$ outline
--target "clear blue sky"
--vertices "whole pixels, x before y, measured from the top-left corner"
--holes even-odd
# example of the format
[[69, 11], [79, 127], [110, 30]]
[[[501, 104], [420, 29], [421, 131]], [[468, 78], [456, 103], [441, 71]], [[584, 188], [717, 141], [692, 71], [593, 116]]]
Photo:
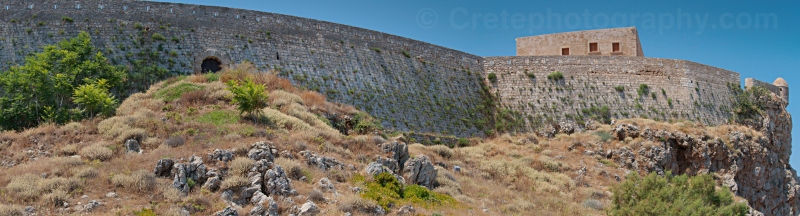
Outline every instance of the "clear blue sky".
[[[683, 59], [740, 72], [742, 79], [752, 77], [769, 83], [782, 76], [790, 85], [790, 113], [795, 114], [793, 134], [800, 134], [800, 58], [800, 1], [793, 0], [771, 1], [700, 1], [693, 0], [661, 1], [646, 0], [628, 1], [595, 0], [577, 1], [430, 1], [413, 0], [399, 1], [375, 0], [341, 1], [319, 0], [242, 0], [230, 1], [208, 0], [167, 0], [175, 2], [232, 7], [285, 14], [333, 22], [375, 30], [431, 43], [481, 56], [515, 56], [515, 38], [525, 36], [559, 32], [615, 27], [636, 26], [639, 30], [642, 46], [647, 57]], [[791, 159], [792, 166], [800, 169], [800, 147], [794, 147]], [[794, 143], [800, 143], [800, 139], [796, 137]]]

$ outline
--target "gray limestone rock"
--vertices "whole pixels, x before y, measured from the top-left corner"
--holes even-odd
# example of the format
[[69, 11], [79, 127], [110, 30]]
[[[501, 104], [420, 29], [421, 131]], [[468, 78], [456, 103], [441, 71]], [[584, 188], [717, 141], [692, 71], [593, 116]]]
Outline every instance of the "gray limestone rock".
[[403, 176], [406, 181], [406, 183], [419, 185], [424, 186], [430, 189], [433, 189], [437, 172], [433, 164], [428, 157], [424, 155], [421, 155], [416, 158], [410, 159], [407, 163], [405, 167]]

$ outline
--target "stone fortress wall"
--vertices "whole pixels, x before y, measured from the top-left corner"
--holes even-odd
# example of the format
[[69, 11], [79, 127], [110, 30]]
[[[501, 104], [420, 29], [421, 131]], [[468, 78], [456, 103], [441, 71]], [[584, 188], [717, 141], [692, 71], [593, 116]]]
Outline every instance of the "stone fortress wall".
[[[638, 30], [634, 27], [621, 28], [601, 29], [540, 35], [516, 38], [516, 48], [517, 56], [537, 56], [562, 55], [562, 49], [569, 49], [569, 55], [604, 55], [627, 56], [644, 56], [643, 50], [638, 35]], [[597, 51], [591, 52], [590, 53], [590, 43], [597, 43]], [[613, 51], [612, 43], [618, 43], [620, 47], [618, 51]]]
[[[225, 64], [249, 61], [264, 70], [274, 70], [294, 83], [325, 94], [330, 100], [353, 105], [382, 120], [384, 127], [401, 131], [428, 132], [459, 136], [482, 136], [492, 123], [475, 121], [486, 117], [487, 110], [481, 86], [485, 82], [496, 95], [502, 107], [523, 112], [529, 129], [548, 119], [555, 121], [575, 121], [575, 117], [584, 108], [608, 106], [616, 117], [643, 117], [665, 119], [692, 119], [714, 124], [724, 123], [728, 114], [724, 112], [730, 101], [728, 83], [739, 84], [739, 75], [733, 72], [687, 61], [618, 56], [482, 57], [418, 41], [361, 28], [286, 15], [230, 8], [144, 1], [72, 0], [44, 0], [20, 1], [0, 0], [0, 70], [22, 62], [26, 54], [42, 50], [41, 46], [76, 36], [81, 30], [90, 33], [94, 44], [115, 63], [133, 65], [142, 59], [153, 61], [175, 73], [185, 74], [198, 72], [200, 63], [207, 58], [219, 59]], [[656, 97], [637, 95], [636, 90], [640, 84], [647, 84]], [[549, 81], [545, 76], [555, 71], [563, 72], [565, 80]], [[498, 80], [495, 84], [486, 80], [488, 73], [497, 73]], [[165, 40], [150, 39], [157, 33], [163, 35]], [[624, 92], [615, 91], [614, 86], [624, 86]], [[534, 74], [535, 78], [528, 77], [525, 72]], [[672, 106], [667, 103], [668, 98], [673, 100]]]
[[[130, 65], [143, 56], [155, 55], [160, 65], [176, 73], [190, 73], [198, 71], [199, 62], [208, 57], [221, 59], [225, 62], [238, 63], [246, 60], [265, 70], [274, 69], [294, 83], [320, 92], [328, 96], [330, 100], [353, 105], [381, 119], [384, 127], [403, 131], [432, 132], [462, 136], [479, 136], [484, 132], [473, 124], [453, 117], [471, 113], [470, 118], [483, 118], [480, 89], [482, 57], [426, 43], [370, 30], [327, 22], [279, 14], [229, 8], [143, 1], [112, 1], [90, 0], [68, 1], [56, 0], [14, 1], [4, 0], [0, 2], [0, 61], [5, 69], [14, 64], [21, 64], [26, 54], [41, 50], [41, 46], [76, 36], [81, 30], [90, 33], [93, 41], [113, 62]], [[164, 35], [166, 41], [150, 41], [154, 33]], [[64, 21], [68, 17], [72, 22]]]
[[[517, 111], [524, 114], [526, 125], [533, 127], [542, 122], [574, 121], [591, 115], [585, 109], [608, 107], [612, 118], [640, 117], [663, 120], [676, 119], [688, 119], [709, 124], [721, 124], [726, 122], [730, 116], [728, 111], [732, 92], [728, 86], [739, 84], [739, 75], [735, 72], [682, 60], [615, 56], [524, 56], [520, 57], [486, 57], [485, 62], [485, 73], [496, 73], [498, 82], [492, 84], [493, 91], [498, 93], [501, 107]], [[563, 80], [548, 79], [547, 76], [556, 72], [562, 72]], [[647, 85], [649, 92], [641, 95], [637, 92], [642, 84]]]

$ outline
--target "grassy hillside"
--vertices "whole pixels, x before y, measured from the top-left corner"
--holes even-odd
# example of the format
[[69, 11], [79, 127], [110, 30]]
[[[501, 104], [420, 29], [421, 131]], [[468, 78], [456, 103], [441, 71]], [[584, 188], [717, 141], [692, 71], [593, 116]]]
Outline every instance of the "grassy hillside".
[[[224, 190], [249, 185], [248, 175], [261, 162], [248, 158], [258, 142], [264, 141], [273, 145], [274, 163], [284, 169], [296, 194], [267, 194], [276, 202], [278, 214], [285, 215], [295, 211], [310, 199], [318, 206], [322, 215], [343, 215], [345, 211], [358, 215], [376, 214], [378, 207], [393, 215], [409, 204], [417, 215], [604, 215], [611, 206], [612, 188], [629, 172], [607, 157], [585, 154], [594, 145], [614, 147], [641, 147], [646, 140], [613, 140], [610, 125], [599, 125], [594, 129], [568, 135], [563, 133], [549, 139], [532, 134], [502, 135], [493, 138], [471, 139], [463, 147], [429, 146], [407, 142], [409, 161], [429, 157], [436, 169], [435, 184], [428, 188], [399, 182], [390, 175], [369, 176], [364, 169], [378, 157], [391, 158], [393, 154], [384, 150], [385, 143], [406, 141], [401, 134], [381, 131], [369, 116], [347, 105], [330, 103], [319, 93], [295, 88], [291, 83], [268, 72], [258, 72], [248, 63], [218, 73], [178, 77], [154, 84], [147, 92], [134, 94], [121, 103], [114, 117], [90, 119], [63, 125], [46, 124], [20, 132], [7, 131], [0, 134], [0, 216], [20, 213], [29, 205], [40, 215], [65, 214], [119, 215], [179, 215], [182, 210], [197, 215], [211, 215], [230, 206], [244, 216], [257, 206], [251, 203], [237, 206], [223, 199]], [[197, 182], [188, 181], [188, 191], [184, 192], [174, 186], [173, 176], [160, 177], [153, 171], [161, 159], [174, 159], [176, 163], [190, 163], [192, 156], [201, 157], [208, 170], [214, 170], [222, 181], [219, 190], [206, 189]], [[268, 106], [253, 116], [242, 114], [231, 101], [232, 95], [225, 82], [249, 80], [265, 86], [268, 93]], [[720, 137], [733, 130], [756, 134], [747, 128], [736, 126], [705, 127], [684, 122], [671, 124], [640, 120], [625, 120], [649, 127]], [[214, 160], [211, 155], [216, 150], [226, 150], [234, 154], [232, 160]], [[130, 152], [126, 144], [131, 140], [138, 142], [141, 152]], [[331, 180], [334, 189], [327, 188], [324, 178]], [[86, 207], [93, 199], [102, 205]]]

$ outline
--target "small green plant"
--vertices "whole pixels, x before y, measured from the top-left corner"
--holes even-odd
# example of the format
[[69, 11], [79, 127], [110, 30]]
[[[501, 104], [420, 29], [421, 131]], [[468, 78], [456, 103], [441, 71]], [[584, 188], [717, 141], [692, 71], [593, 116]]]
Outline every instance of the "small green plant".
[[655, 99], [653, 100], [657, 99], [656, 93], [654, 92], [652, 92], [651, 95], [652, 99]]
[[105, 79], [100, 79], [95, 82], [82, 85], [76, 88], [72, 96], [73, 102], [83, 108], [82, 112], [86, 113], [88, 117], [93, 117], [97, 115], [108, 116], [113, 115], [118, 101], [116, 99], [108, 90], [108, 85]]
[[469, 140], [465, 138], [459, 138], [458, 141], [458, 146], [463, 147], [468, 146], [469, 144]]
[[417, 185], [402, 185], [391, 173], [386, 172], [374, 175], [374, 181], [369, 182], [365, 182], [364, 177], [357, 174], [353, 177], [353, 181], [366, 183], [366, 191], [360, 195], [366, 199], [370, 199], [375, 201], [386, 210], [391, 206], [401, 203], [408, 202], [427, 207], [442, 205], [451, 205], [456, 203], [455, 199], [447, 195], [438, 193], [431, 191], [424, 187]]
[[619, 92], [623, 92], [624, 90], [624, 86], [615, 86], [614, 89]]
[[637, 93], [640, 98], [643, 95], [647, 95], [649, 92], [649, 86], [645, 84], [640, 84], [639, 88], [637, 89]]
[[135, 211], [133, 212], [135, 216], [157, 216], [157, 214], [151, 209], [143, 208], [139, 211]]
[[407, 58], [411, 58], [410, 54], [406, 51], [402, 51], [402, 54]]
[[232, 102], [238, 105], [238, 109], [241, 115], [243, 113], [247, 113], [253, 117], [254, 121], [257, 121], [257, 116], [255, 115], [261, 112], [259, 111], [267, 106], [267, 92], [264, 85], [255, 83], [248, 78], [242, 85], [232, 80], [227, 82], [228, 89], [233, 95]]
[[378, 53], [381, 53], [381, 49], [377, 47], [369, 47], [369, 49]]
[[70, 17], [66, 16], [62, 16], [62, 21], [69, 23], [73, 23], [74, 21], [74, 19]]
[[134, 28], [138, 30], [143, 30], [144, 28], [144, 27], [141, 23], [137, 22], [134, 24]]
[[536, 77], [534, 73], [526, 72], [526, 75], [528, 78], [535, 79]]
[[494, 73], [489, 73], [488, 76], [489, 81], [493, 83], [496, 83], [497, 81], [497, 75]]
[[550, 80], [557, 81], [563, 79], [564, 79], [563, 73], [559, 72], [561, 71], [557, 71], [552, 73], [551, 73], [547, 75], [547, 78]]
[[668, 98], [667, 101], [669, 106], [672, 107], [673, 105], [672, 99], [670, 98]]
[[227, 124], [237, 123], [240, 118], [235, 111], [225, 110], [215, 110], [208, 113], [204, 114], [197, 118], [197, 121], [203, 123], [210, 123], [219, 126]]
[[154, 33], [151, 37], [152, 40], [155, 41], [166, 41], [166, 37], [158, 33]]
[[663, 88], [661, 89], [662, 95], [666, 96], [667, 95], [665, 90]]

